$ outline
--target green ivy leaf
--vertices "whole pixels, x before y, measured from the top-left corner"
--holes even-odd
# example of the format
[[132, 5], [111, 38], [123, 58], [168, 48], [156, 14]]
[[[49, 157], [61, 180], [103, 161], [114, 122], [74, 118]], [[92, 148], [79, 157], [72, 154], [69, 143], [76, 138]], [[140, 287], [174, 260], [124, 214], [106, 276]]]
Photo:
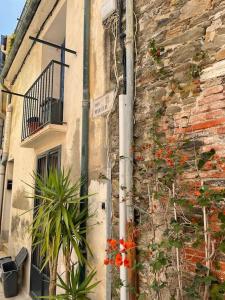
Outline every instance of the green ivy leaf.
[[150, 289], [151, 287], [154, 291], [158, 292], [166, 286], [166, 283], [164, 282], [162, 283], [155, 280], [154, 280], [152, 284], [150, 285]]
[[223, 223], [225, 223], [225, 215], [223, 213], [219, 213], [218, 216], [219, 220]]
[[196, 264], [196, 271], [203, 272], [207, 272], [208, 270], [209, 269], [205, 266], [198, 262]]
[[222, 241], [219, 246], [219, 250], [223, 252], [224, 254], [225, 252], [225, 241]]
[[206, 162], [210, 160], [215, 153], [216, 153], [214, 149], [211, 149], [211, 150], [207, 152], [201, 153], [201, 156], [198, 162], [198, 168], [200, 169], [204, 168], [203, 167], [206, 163]]
[[220, 284], [222, 283], [215, 283], [214, 285], [213, 283], [210, 289], [210, 296], [212, 300], [224, 300], [225, 289], [225, 285], [224, 283]]
[[135, 270], [143, 270], [144, 268], [143, 264], [139, 262], [135, 264], [134, 265], [132, 269]]
[[155, 260], [151, 262], [153, 263], [149, 264], [152, 266], [153, 272], [157, 272], [161, 270], [163, 267], [167, 265], [168, 261], [163, 252], [159, 252]]
[[212, 282], [216, 282], [218, 280], [213, 276], [210, 275], [208, 276], [203, 277], [203, 283], [206, 285], [210, 286], [212, 283]]

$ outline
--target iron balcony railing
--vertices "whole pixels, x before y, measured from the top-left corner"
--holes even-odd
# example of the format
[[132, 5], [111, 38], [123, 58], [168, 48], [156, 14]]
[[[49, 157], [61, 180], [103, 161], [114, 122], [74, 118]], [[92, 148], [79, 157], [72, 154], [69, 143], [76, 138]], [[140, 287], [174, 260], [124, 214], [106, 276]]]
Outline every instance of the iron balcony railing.
[[23, 113], [22, 136], [22, 141], [31, 135], [35, 133], [48, 124], [63, 124], [63, 100], [64, 68], [69, 66], [65, 64], [54, 60], [52, 60], [36, 80], [31, 87], [26, 93], [24, 97]]

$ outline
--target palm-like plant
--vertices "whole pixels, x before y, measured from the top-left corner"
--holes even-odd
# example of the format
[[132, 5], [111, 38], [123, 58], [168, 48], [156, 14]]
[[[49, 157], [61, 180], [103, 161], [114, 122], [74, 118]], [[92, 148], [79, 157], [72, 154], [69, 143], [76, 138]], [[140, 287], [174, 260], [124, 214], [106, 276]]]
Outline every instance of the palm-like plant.
[[80, 270], [78, 266], [77, 268], [74, 264], [71, 268], [70, 274], [69, 281], [68, 283], [63, 280], [61, 276], [58, 275], [59, 282], [58, 287], [64, 290], [64, 292], [60, 294], [53, 298], [53, 299], [66, 300], [91, 300], [88, 296], [92, 291], [99, 283], [99, 282], [92, 283], [93, 280], [96, 274], [96, 271], [91, 271], [81, 283], [80, 280]]
[[34, 248], [38, 246], [40, 250], [40, 255], [44, 257], [43, 264], [43, 269], [48, 263], [50, 272], [49, 297], [56, 295], [57, 270], [59, 250], [62, 247], [66, 262], [67, 282], [69, 281], [70, 261], [70, 255], [73, 248], [81, 265], [86, 261], [79, 248], [79, 244], [82, 242], [87, 245], [86, 240], [84, 240], [84, 229], [81, 230], [82, 226], [80, 226], [84, 220], [88, 218], [88, 213], [84, 210], [80, 211], [80, 202], [85, 200], [88, 196], [82, 197], [79, 196], [80, 186], [80, 181], [73, 185], [70, 180], [70, 172], [66, 173], [63, 171], [51, 170], [46, 178], [43, 178], [38, 175], [34, 175], [35, 185], [31, 187], [35, 190], [33, 198], [38, 200], [39, 204], [35, 209], [36, 210], [34, 218], [30, 228], [32, 236]]

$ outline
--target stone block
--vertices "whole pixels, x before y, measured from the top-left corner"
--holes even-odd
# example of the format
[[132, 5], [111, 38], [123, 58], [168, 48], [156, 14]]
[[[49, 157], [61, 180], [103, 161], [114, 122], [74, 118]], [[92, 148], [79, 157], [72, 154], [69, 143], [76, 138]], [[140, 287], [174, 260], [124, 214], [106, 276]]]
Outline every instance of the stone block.
[[179, 34], [178, 32], [174, 38], [168, 39], [170, 40], [165, 41], [164, 46], [166, 46], [176, 44], [183, 44], [190, 41], [194, 41], [204, 36], [205, 30], [203, 27], [199, 26], [198, 26]]
[[178, 106], [170, 106], [169, 108], [168, 106], [167, 113], [168, 114], [173, 114], [177, 113], [181, 111], [181, 108]]
[[218, 85], [218, 86], [211, 87], [204, 90], [203, 95], [206, 97], [210, 95], [219, 93], [223, 91], [223, 87], [222, 85]]
[[224, 76], [225, 74], [225, 62], [224, 60], [215, 63], [211, 66], [203, 70], [201, 74], [201, 80], [203, 81], [207, 80], [221, 76]]
[[190, 0], [185, 4], [181, 10], [181, 12], [180, 19], [184, 19], [193, 18], [193, 17], [201, 14], [206, 10], [210, 8], [211, 0]]
[[225, 49], [223, 49], [219, 50], [216, 54], [215, 57], [217, 61], [221, 61], [221, 60], [225, 59]]
[[218, 35], [218, 34], [214, 36], [213, 37], [212, 41], [210, 41], [206, 39], [205, 44], [205, 48], [210, 50], [218, 50], [218, 48], [220, 48], [224, 46], [225, 42], [225, 35]]
[[188, 44], [183, 46], [182, 46], [178, 48], [174, 51], [174, 53], [172, 57], [173, 62], [177, 64], [178, 63], [180, 63], [185, 62], [193, 57], [195, 53], [195, 48], [192, 44]]

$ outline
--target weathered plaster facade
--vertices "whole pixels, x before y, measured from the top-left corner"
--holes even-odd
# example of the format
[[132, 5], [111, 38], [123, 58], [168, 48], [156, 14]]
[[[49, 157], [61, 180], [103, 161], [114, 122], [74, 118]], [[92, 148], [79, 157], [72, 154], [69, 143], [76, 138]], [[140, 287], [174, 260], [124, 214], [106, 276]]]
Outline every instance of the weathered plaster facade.
[[[80, 179], [81, 127], [83, 84], [83, 1], [61, 0], [47, 21], [39, 37], [58, 44], [65, 42], [66, 47], [77, 51], [77, 55], [66, 53], [65, 62], [70, 66], [65, 70], [64, 105], [63, 125], [53, 125], [52, 131], [46, 134], [45, 138], [40, 136], [33, 143], [32, 136], [21, 143], [21, 136], [23, 112], [23, 98], [14, 96], [12, 98], [13, 111], [8, 164], [6, 174], [8, 174], [13, 166], [13, 183], [12, 196], [6, 189], [4, 200], [11, 204], [10, 208], [5, 206], [2, 227], [6, 226], [9, 233], [7, 237], [9, 254], [15, 256], [23, 245], [31, 251], [31, 241], [27, 232], [27, 228], [33, 218], [33, 211], [23, 214], [33, 206], [32, 201], [26, 198], [27, 193], [31, 192], [25, 183], [33, 184], [31, 174], [36, 169], [37, 157], [48, 150], [61, 146], [61, 168], [71, 169], [71, 175], [74, 180]], [[99, 180], [99, 174], [106, 172], [105, 122], [104, 116], [90, 120], [89, 181], [89, 192], [95, 196], [90, 197], [90, 209], [96, 212], [93, 222], [95, 225], [89, 234], [91, 247], [94, 254], [93, 259], [93, 265], [96, 269], [98, 274], [96, 280], [102, 281], [91, 298], [95, 299], [105, 299], [105, 269], [102, 264], [105, 252], [105, 212], [101, 205], [106, 201], [107, 191], [107, 184]], [[102, 0], [92, 1], [91, 10], [91, 17], [90, 64], [91, 68], [90, 85], [90, 100], [103, 96], [107, 90], [107, 82], [104, 70], [105, 57], [104, 30], [100, 16]], [[60, 51], [48, 46], [36, 43], [26, 60], [14, 83], [11, 87], [12, 92], [17, 92], [24, 94], [29, 88], [49, 62], [53, 59], [60, 60]], [[32, 43], [28, 40], [28, 36], [34, 34], [52, 8], [55, 1], [42, 1], [26, 34], [25, 39], [21, 46], [5, 81], [9, 88], [11, 82], [19, 68], [26, 52], [27, 43]], [[30, 254], [25, 269], [25, 283], [23, 289], [25, 293], [29, 294], [30, 276]], [[55, 130], [57, 126], [63, 126], [63, 130], [57, 134]], [[59, 270], [63, 272], [63, 261], [60, 262]], [[40, 130], [35, 136], [42, 135]]]
[[[136, 40], [136, 69], [134, 113], [134, 204], [146, 212], [149, 208], [148, 183], [153, 174], [149, 164], [151, 160], [148, 147], [152, 142], [150, 134], [155, 108], [163, 106], [164, 112], [162, 127], [167, 138], [183, 131], [193, 138], [201, 151], [206, 151], [214, 148], [220, 156], [225, 156], [224, 144], [225, 122], [224, 108], [225, 48], [225, 2], [221, 0], [150, 0], [135, 0]], [[77, 50], [77, 56], [66, 54], [65, 62], [69, 65], [65, 72], [64, 103], [63, 130], [59, 131], [55, 126], [43, 139], [31, 144], [21, 143], [21, 135], [23, 99], [13, 96], [12, 100], [13, 110], [12, 129], [10, 139], [10, 148], [6, 176], [12, 176], [13, 182], [12, 196], [5, 190], [5, 200], [9, 198], [10, 208], [5, 206], [5, 216], [3, 224], [9, 232], [9, 254], [15, 255], [22, 246], [26, 246], [30, 251], [31, 244], [26, 228], [32, 219], [33, 213], [24, 214], [33, 204], [25, 196], [29, 189], [23, 182], [32, 183], [31, 172], [36, 169], [37, 156], [57, 146], [61, 145], [61, 166], [72, 170], [72, 176], [75, 181], [80, 175], [82, 107], [83, 87], [83, 14], [83, 1], [61, 0], [46, 23], [40, 37], [58, 44], [65, 42], [66, 47]], [[106, 202], [108, 192], [107, 167], [108, 153], [112, 164], [113, 236], [118, 237], [119, 204], [119, 147], [118, 96], [114, 108], [109, 118], [109, 132], [107, 132], [107, 116], [94, 117], [90, 111], [89, 185], [90, 201], [90, 210], [95, 212], [94, 225], [88, 233], [88, 237], [94, 256], [90, 261], [97, 270], [97, 279], [102, 281], [92, 296], [93, 300], [105, 299], [105, 286], [106, 270], [103, 264], [106, 242], [106, 219], [102, 203]], [[91, 103], [116, 87], [113, 71], [115, 64], [113, 57], [113, 39], [109, 29], [102, 25], [101, 12], [102, 0], [92, 0], [91, 5], [90, 72], [90, 93]], [[36, 43], [26, 61], [11, 90], [24, 94], [29, 88], [51, 59], [61, 59], [58, 51], [43, 45]], [[42, 2], [31, 24], [5, 81], [9, 88], [27, 50], [28, 36], [36, 32], [54, 4], [54, 0]], [[206, 182], [210, 182], [215, 186], [224, 186], [225, 173], [206, 170], [201, 174]], [[150, 52], [150, 42], [154, 39], [157, 46], [162, 49], [160, 55], [161, 64], [156, 63]], [[150, 275], [140, 271], [138, 279], [141, 293], [145, 290]], [[24, 292], [29, 293], [30, 258], [26, 265]], [[122, 87], [121, 49], [117, 43], [117, 62], [119, 71], [120, 87]], [[139, 241], [150, 239], [150, 224], [146, 224]], [[192, 185], [196, 179], [196, 174], [190, 170], [185, 176]], [[221, 261], [221, 271], [217, 275], [224, 280], [224, 262]], [[118, 287], [113, 290], [114, 299], [118, 299]], [[194, 260], [194, 255], [190, 255], [187, 259]], [[63, 271], [63, 262], [58, 268]], [[141, 218], [137, 215], [137, 226]], [[164, 299], [170, 299], [167, 292]]]

